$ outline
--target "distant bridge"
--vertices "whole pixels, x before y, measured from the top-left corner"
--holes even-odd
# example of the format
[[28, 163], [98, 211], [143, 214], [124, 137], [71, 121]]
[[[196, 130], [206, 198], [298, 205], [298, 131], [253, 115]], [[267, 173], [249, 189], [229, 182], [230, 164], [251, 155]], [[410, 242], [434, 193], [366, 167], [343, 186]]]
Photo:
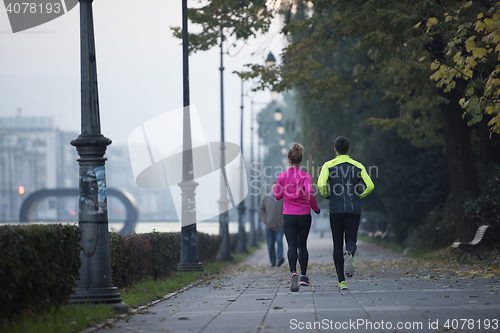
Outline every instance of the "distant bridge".
[[[49, 197], [74, 197], [78, 201], [79, 192], [79, 188], [67, 188], [65, 189], [45, 189], [37, 191], [29, 195], [24, 201], [20, 209], [20, 213], [19, 218], [20, 222], [29, 222], [33, 221], [33, 216], [36, 206], [43, 200]], [[116, 197], [118, 199], [124, 204], [126, 211], [126, 217], [123, 228], [118, 232], [124, 235], [133, 233], [136, 224], [138, 219], [138, 212], [136, 202], [133, 196], [128, 192], [111, 188], [107, 188], [107, 195]]]

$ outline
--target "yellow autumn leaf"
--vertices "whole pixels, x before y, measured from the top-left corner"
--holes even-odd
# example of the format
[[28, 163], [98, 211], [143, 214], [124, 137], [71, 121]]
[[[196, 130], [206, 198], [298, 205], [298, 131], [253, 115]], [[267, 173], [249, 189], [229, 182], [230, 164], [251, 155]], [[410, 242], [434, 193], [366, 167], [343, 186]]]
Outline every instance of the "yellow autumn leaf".
[[484, 48], [476, 48], [475, 50], [474, 48], [473, 54], [474, 58], [476, 58], [480, 59], [484, 57], [487, 53], [487, 50]]
[[478, 19], [482, 18], [483, 16], [484, 18], [484, 14], [483, 13], [479, 13], [477, 16]]
[[438, 23], [439, 22], [437, 18], [433, 17], [432, 17], [428, 19], [427, 24], [428, 27], [432, 26]]
[[471, 6], [473, 2], [474, 1], [471, 1], [469, 2], [462, 7], [463, 8], [467, 8]]
[[418, 29], [420, 26], [422, 22], [420, 22], [415, 25], [414, 26], [415, 29]]
[[476, 21], [474, 25], [475, 25], [475, 30], [478, 32], [480, 32], [484, 30], [485, 26], [485, 25], [481, 20], [477, 20], [479, 21]]
[[420, 62], [424, 61], [426, 57], [424, 56], [425, 57], [421, 57], [419, 60], [419, 62]]
[[492, 118], [488, 124], [490, 126], [496, 125], [495, 126], [495, 127], [499, 125], [500, 123], [500, 115], [499, 113], [496, 117]]
[[475, 47], [475, 43], [474, 40], [476, 36], [472, 36], [466, 40], [465, 45], [468, 52], [472, 52]]
[[490, 18], [485, 18], [484, 20], [484, 24], [487, 32], [491, 32], [495, 25], [495, 20], [494, 20]]

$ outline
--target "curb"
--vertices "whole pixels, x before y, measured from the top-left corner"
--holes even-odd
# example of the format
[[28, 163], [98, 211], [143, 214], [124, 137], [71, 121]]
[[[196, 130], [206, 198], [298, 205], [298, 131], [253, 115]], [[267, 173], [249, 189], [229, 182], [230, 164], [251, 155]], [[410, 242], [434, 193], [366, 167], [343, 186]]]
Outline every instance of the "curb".
[[121, 319], [125, 319], [126, 317], [134, 315], [137, 313], [155, 305], [158, 303], [177, 295], [177, 294], [187, 290], [204, 282], [204, 278], [200, 278], [199, 280], [191, 283], [174, 292], [168, 294], [158, 299], [147, 304], [148, 305], [141, 306], [135, 309], [129, 310], [129, 312], [124, 314], [119, 314], [102, 322], [97, 323], [90, 327], [88, 327], [78, 332], [79, 333], [87, 333], [94, 332], [100, 329], [113, 327], [113, 323]]

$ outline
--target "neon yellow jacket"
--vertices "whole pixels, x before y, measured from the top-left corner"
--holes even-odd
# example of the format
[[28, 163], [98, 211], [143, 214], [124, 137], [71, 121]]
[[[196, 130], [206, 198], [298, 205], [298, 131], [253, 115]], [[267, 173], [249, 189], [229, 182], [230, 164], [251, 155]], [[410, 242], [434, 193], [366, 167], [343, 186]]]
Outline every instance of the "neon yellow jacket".
[[361, 207], [358, 199], [366, 197], [374, 188], [374, 184], [362, 164], [350, 158], [350, 155], [339, 155], [334, 159], [326, 162], [323, 166], [317, 183], [320, 193], [325, 197], [329, 199], [330, 214], [353, 213], [361, 214]]

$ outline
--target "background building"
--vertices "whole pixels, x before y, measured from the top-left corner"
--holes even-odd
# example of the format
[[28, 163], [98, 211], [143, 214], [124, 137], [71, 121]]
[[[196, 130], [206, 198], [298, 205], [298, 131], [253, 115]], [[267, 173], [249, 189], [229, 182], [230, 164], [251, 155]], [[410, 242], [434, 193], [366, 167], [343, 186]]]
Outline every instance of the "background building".
[[[2, 222], [19, 221], [19, 209], [25, 197], [37, 190], [56, 188], [74, 188], [78, 186], [78, 167], [76, 162], [77, 156], [76, 150], [68, 143], [78, 135], [73, 132], [64, 132], [54, 128], [53, 119], [49, 117], [24, 117], [19, 114], [17, 117], [0, 117], [0, 197], [1, 211], [0, 218]], [[63, 199], [51, 198], [39, 204], [35, 212], [35, 218], [45, 220], [66, 219], [75, 214], [76, 203], [70, 207]]]
[[[33, 192], [43, 189], [68, 188], [78, 188], [78, 181], [79, 177], [76, 148], [69, 143], [79, 135], [75, 132], [65, 132], [55, 128], [53, 117], [25, 117], [20, 114], [16, 117], [0, 117], [0, 222], [19, 222], [19, 210], [25, 198]], [[169, 190], [148, 190], [140, 188], [135, 184], [129, 158], [127, 146], [112, 145], [108, 146], [105, 156], [107, 158], [106, 167], [107, 187], [128, 191], [135, 198], [139, 212], [139, 221], [178, 221], [178, 220]], [[78, 201], [70, 197], [53, 197], [42, 201], [37, 205], [34, 214], [34, 219], [38, 221], [58, 221], [77, 222]], [[124, 221], [126, 213], [123, 204], [111, 195], [108, 199], [109, 221]]]

